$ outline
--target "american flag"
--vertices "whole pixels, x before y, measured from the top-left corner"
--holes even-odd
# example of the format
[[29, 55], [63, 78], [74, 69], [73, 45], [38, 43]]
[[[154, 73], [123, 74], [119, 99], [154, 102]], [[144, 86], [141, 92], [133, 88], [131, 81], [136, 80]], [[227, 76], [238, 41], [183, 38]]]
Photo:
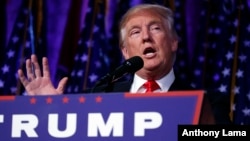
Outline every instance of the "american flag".
[[20, 68], [24, 68], [24, 64], [26, 59], [36, 52], [36, 46], [42, 43], [42, 39], [41, 41], [36, 35], [36, 31], [34, 30], [36, 27], [34, 23], [35, 19], [35, 17], [33, 14], [33, 5], [37, 3], [32, 3], [32, 0], [23, 0], [13, 28], [11, 36], [9, 41], [7, 45], [7, 47], [5, 47], [3, 55], [4, 55], [4, 59], [1, 63], [0, 80], [0, 94], [5, 95], [18, 95], [23, 94], [24, 91], [22, 86], [17, 76], [17, 70]]
[[74, 67], [70, 75], [69, 81], [68, 85], [66, 89], [66, 93], [77, 93], [81, 92], [85, 89], [91, 88], [96, 83], [98, 79], [106, 74], [109, 70], [111, 61], [109, 56], [108, 56], [111, 51], [111, 47], [108, 42], [109, 40], [106, 35], [105, 28], [105, 19], [106, 1], [98, 0], [90, 0], [88, 6], [84, 24], [81, 33], [81, 37], [78, 42], [78, 46], [76, 54], [74, 60]]
[[249, 67], [250, 59], [250, 21], [249, 17], [250, 13], [250, 7], [248, 7], [247, 2], [248, 1], [237, 1], [236, 8], [237, 19], [234, 19], [235, 22], [234, 22], [237, 28], [237, 34], [235, 34], [236, 42], [236, 48], [234, 51], [235, 55], [235, 63], [234, 78], [232, 90], [233, 91], [232, 100], [233, 119], [235, 124], [248, 125], [250, 124], [250, 86], [249, 88], [250, 80], [250, 65]]
[[221, 79], [220, 72], [222, 68], [222, 58], [221, 53], [225, 52], [225, 48], [224, 41], [227, 35], [227, 30], [225, 26], [226, 19], [221, 8], [221, 2], [215, 3], [212, 1], [208, 1], [204, 0], [202, 4], [202, 9], [200, 15], [200, 23], [198, 29], [196, 48], [194, 50], [194, 58], [192, 64], [192, 68], [193, 72], [192, 77], [193, 81], [192, 85], [198, 89], [204, 89], [204, 88], [213, 90], [219, 83]]
[[15, 95], [18, 91], [18, 86], [17, 88], [18, 81], [17, 74], [17, 70], [21, 65], [24, 61], [24, 56], [30, 56], [32, 52], [33, 48], [32, 34], [32, 28], [30, 23], [31, 17], [32, 16], [29, 9], [29, 1], [25, 0], [20, 8], [20, 10], [19, 15], [18, 15], [11, 35], [10, 40], [4, 52], [5, 59], [6, 60], [2, 61], [0, 75], [0, 93], [4, 95]]
[[187, 80], [189, 80], [189, 58], [190, 58], [188, 53], [187, 38], [186, 17], [185, 19], [186, 16], [184, 16], [186, 12], [185, 9], [185, 2], [184, 2], [180, 0], [175, 0], [174, 2], [174, 6], [172, 9], [174, 13], [174, 19], [175, 23], [174, 24], [179, 38], [177, 54], [176, 61], [174, 65], [176, 75], [178, 75], [178, 76], [182, 81], [187, 82]]
[[203, 9], [201, 13], [201, 19], [202, 23], [199, 25], [207, 25], [199, 28], [200, 32], [199, 35], [200, 39], [195, 50], [196, 50], [196, 57], [194, 61], [195, 66], [193, 68], [193, 85], [199, 88], [203, 88], [231, 98], [231, 102], [233, 115], [230, 117], [235, 124], [249, 124], [250, 114], [249, 110], [250, 106], [249, 89], [247, 85], [249, 82], [249, 69], [245, 64], [249, 63], [247, 52], [249, 55], [249, 47], [247, 46], [249, 41], [249, 21], [247, 15], [249, 16], [249, 12], [246, 1], [235, 1], [233, 0], [229, 1], [225, 0], [221, 1], [211, 0], [213, 1], [203, 1]]

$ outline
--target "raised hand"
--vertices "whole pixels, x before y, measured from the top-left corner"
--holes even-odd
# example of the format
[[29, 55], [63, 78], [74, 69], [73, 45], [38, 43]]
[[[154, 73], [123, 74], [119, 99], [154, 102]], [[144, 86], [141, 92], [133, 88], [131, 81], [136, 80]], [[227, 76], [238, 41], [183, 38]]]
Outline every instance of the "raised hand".
[[18, 75], [21, 82], [25, 88], [25, 89], [29, 96], [30, 95], [51, 95], [62, 94], [66, 85], [66, 83], [68, 79], [69, 78], [65, 77], [62, 79], [60, 81], [57, 88], [54, 87], [51, 80], [50, 76], [50, 72], [49, 68], [48, 59], [45, 57], [43, 57], [42, 62], [42, 72], [41, 70], [35, 54], [31, 55], [31, 59], [27, 59], [26, 61], [26, 65], [27, 77], [26, 77], [21, 69], [18, 70]]

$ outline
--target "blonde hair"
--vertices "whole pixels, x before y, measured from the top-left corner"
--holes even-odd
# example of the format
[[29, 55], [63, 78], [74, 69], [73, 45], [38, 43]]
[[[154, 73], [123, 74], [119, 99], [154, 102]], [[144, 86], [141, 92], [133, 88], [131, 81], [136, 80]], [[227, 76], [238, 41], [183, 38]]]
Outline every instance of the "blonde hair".
[[138, 12], [143, 11], [153, 11], [157, 14], [165, 21], [165, 25], [166, 25], [170, 32], [170, 37], [175, 38], [173, 39], [178, 39], [178, 36], [176, 31], [174, 27], [174, 18], [172, 10], [166, 7], [160, 5], [154, 4], [142, 4], [135, 6], [129, 9], [122, 18], [120, 22], [119, 29], [120, 29], [119, 36], [119, 45], [121, 49], [123, 46], [125, 35], [125, 30], [124, 28], [128, 21], [130, 20], [131, 16]]

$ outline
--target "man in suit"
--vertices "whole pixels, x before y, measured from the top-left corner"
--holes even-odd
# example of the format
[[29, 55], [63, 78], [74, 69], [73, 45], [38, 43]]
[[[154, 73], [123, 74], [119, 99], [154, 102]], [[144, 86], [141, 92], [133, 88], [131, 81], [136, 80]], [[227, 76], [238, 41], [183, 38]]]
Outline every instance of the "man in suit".
[[[108, 91], [117, 92], [121, 92], [142, 93], [147, 92], [149, 88], [144, 86], [154, 86], [154, 89], [150, 88], [150, 92], [165, 92], [173, 90], [190, 90], [193, 88], [187, 83], [179, 81], [173, 67], [176, 56], [176, 52], [178, 48], [178, 36], [174, 28], [174, 20], [172, 11], [164, 6], [149, 4], [142, 4], [131, 8], [122, 18], [120, 24], [120, 40], [119, 45], [122, 53], [125, 59], [128, 59], [134, 56], [140, 56], [144, 63], [143, 67], [134, 74], [131, 81], [121, 82], [112, 84], [112, 86]], [[27, 79], [22, 70], [18, 70], [19, 77], [26, 90], [29, 95], [35, 95], [58, 94], [62, 94], [67, 82], [67, 77], [63, 78], [59, 83], [57, 88], [54, 87], [51, 81], [47, 58], [45, 56], [42, 61], [43, 71], [43, 76], [41, 72], [36, 56], [32, 54], [31, 59], [26, 59]], [[212, 117], [202, 121], [204, 123], [214, 123], [213, 118], [210, 114], [210, 104], [206, 101], [203, 117]], [[104, 87], [95, 88], [94, 92], [98, 92], [105, 91]], [[34, 73], [32, 70], [32, 63], [34, 66]]]

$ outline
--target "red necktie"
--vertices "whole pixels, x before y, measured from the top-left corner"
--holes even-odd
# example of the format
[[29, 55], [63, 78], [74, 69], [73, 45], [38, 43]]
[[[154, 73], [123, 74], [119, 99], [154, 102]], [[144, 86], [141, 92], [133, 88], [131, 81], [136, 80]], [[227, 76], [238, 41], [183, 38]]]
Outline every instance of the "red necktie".
[[143, 86], [146, 88], [146, 92], [153, 92], [155, 90], [160, 88], [158, 84], [153, 80], [149, 80], [145, 83], [144, 84]]

